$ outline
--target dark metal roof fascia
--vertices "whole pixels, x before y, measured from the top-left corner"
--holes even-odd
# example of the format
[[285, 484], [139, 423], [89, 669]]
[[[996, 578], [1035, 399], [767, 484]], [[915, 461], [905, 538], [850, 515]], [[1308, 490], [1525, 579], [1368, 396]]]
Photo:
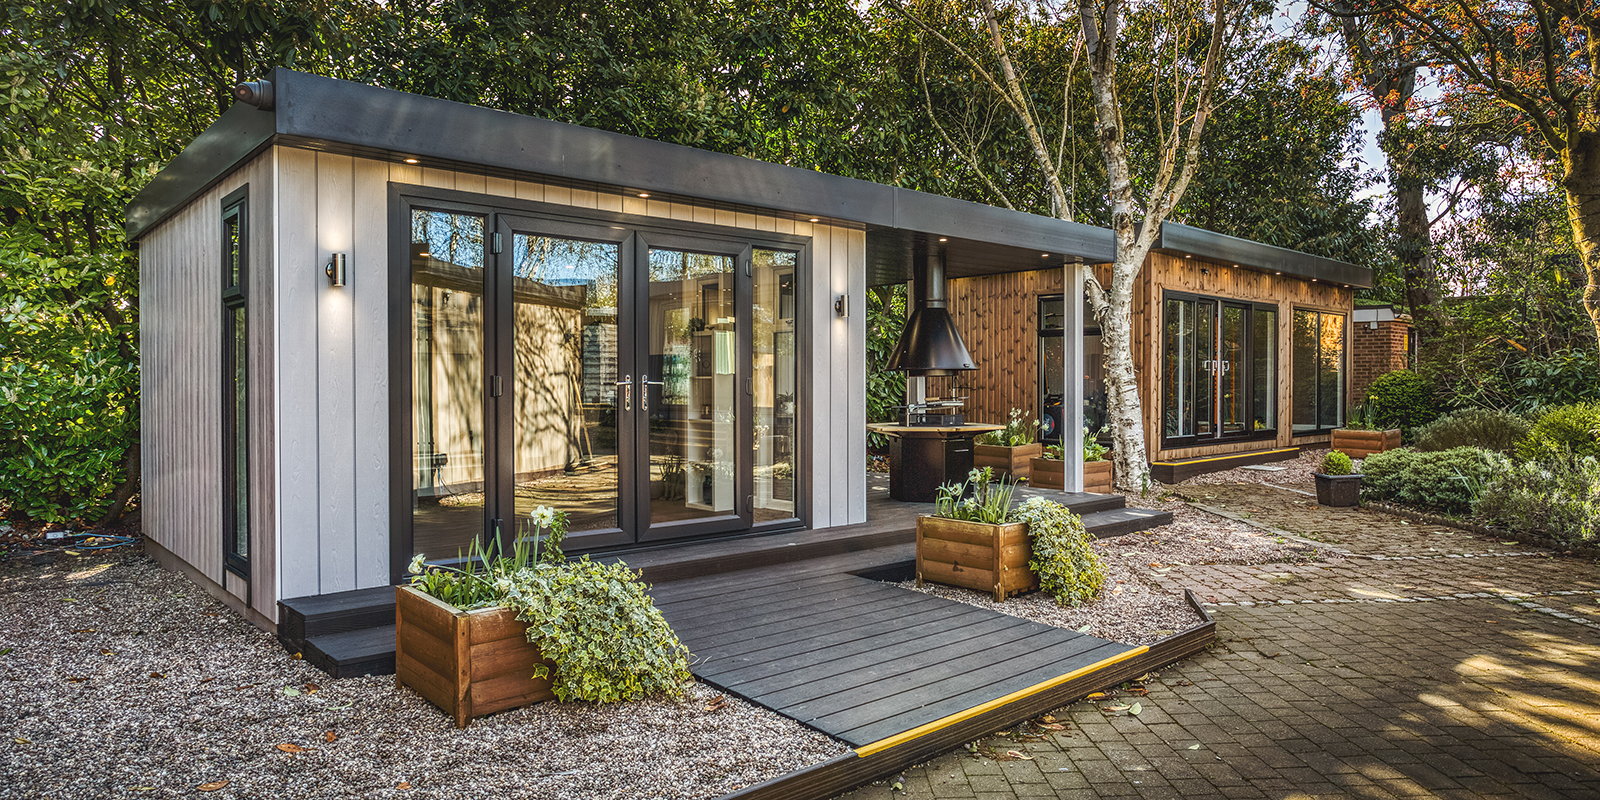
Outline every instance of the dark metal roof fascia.
[[[1113, 260], [1115, 249], [1114, 234], [1108, 229], [901, 188], [895, 188], [895, 213], [892, 227], [972, 240], [1006, 244], [1070, 259], [1079, 258], [1092, 263]], [[1038, 269], [1036, 264], [1018, 268]]]
[[273, 112], [236, 102], [230, 109], [192, 141], [144, 187], [136, 195], [125, 211], [125, 231], [130, 241], [134, 241], [172, 214], [190, 202], [263, 148], [272, 140], [275, 126]]
[[1353, 264], [1176, 223], [1164, 223], [1154, 249], [1173, 251], [1261, 270], [1270, 270], [1288, 275], [1359, 288], [1371, 288], [1373, 279], [1371, 269]]

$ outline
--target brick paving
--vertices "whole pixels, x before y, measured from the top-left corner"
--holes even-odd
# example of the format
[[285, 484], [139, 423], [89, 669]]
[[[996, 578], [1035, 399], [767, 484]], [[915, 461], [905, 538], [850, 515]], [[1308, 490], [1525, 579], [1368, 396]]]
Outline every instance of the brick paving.
[[851, 792], [847, 800], [911, 797], [962, 800], [1071, 797], [1142, 798], [1600, 798], [1600, 572], [1595, 563], [1367, 510], [1328, 510], [1297, 494], [1261, 486], [1183, 487], [1192, 500], [1289, 535], [1324, 541], [1346, 551], [1315, 564], [1229, 565], [1164, 565], [1155, 578], [1171, 588], [1194, 587], [1219, 621], [1218, 644], [1209, 652], [1151, 676], [1139, 687], [1054, 712], [1059, 731], [1030, 724], [909, 770], [898, 779]]

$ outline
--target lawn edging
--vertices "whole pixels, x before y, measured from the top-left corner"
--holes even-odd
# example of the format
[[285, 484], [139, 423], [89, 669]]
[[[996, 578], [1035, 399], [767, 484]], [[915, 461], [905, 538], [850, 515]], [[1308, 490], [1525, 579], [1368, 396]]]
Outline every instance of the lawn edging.
[[820, 763], [725, 794], [718, 800], [822, 800], [886, 777], [945, 752], [1075, 702], [1095, 692], [1108, 691], [1127, 681], [1190, 657], [1210, 647], [1216, 640], [1216, 623], [1193, 590], [1184, 589], [1185, 600], [1203, 621], [1148, 646], [1145, 652], [982, 713], [910, 741], [865, 755], [852, 751]]

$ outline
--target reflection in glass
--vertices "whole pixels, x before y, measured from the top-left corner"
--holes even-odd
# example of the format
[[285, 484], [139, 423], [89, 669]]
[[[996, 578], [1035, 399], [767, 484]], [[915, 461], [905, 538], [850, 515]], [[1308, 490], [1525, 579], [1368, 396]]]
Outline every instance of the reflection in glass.
[[648, 258], [647, 349], [643, 361], [648, 381], [638, 399], [648, 422], [648, 469], [651, 524], [729, 514], [736, 512], [735, 481], [735, 391], [737, 348], [734, 307], [734, 259], [728, 256], [651, 248]]
[[248, 341], [246, 308], [240, 305], [230, 310], [234, 338], [229, 354], [233, 362], [232, 391], [229, 428], [232, 439], [230, 450], [233, 459], [232, 472], [232, 528], [229, 538], [231, 554], [239, 559], [248, 559], [249, 553], [248, 374]]
[[1258, 432], [1277, 429], [1276, 402], [1277, 312], [1258, 308], [1252, 311], [1251, 377], [1252, 385], [1252, 430]]
[[797, 253], [757, 249], [753, 250], [753, 384], [755, 472], [754, 522], [758, 523], [795, 517], [796, 479], [797, 362], [795, 343], [795, 288]]
[[1163, 387], [1164, 435], [1169, 438], [1194, 435], [1192, 356], [1194, 333], [1194, 301], [1168, 298], [1166, 302], [1163, 322], [1164, 342]]
[[1336, 428], [1343, 422], [1344, 315], [1303, 310], [1295, 310], [1293, 321], [1293, 383], [1292, 390], [1293, 430], [1298, 431], [1312, 431]]
[[1220, 348], [1217, 370], [1221, 390], [1219, 400], [1223, 435], [1246, 432], [1245, 409], [1246, 388], [1245, 381], [1249, 365], [1244, 360], [1246, 308], [1223, 304], [1221, 313]]
[[530, 535], [528, 516], [535, 506], [546, 505], [568, 513], [571, 532], [619, 527], [617, 380], [618, 375], [618, 282], [621, 248], [616, 244], [515, 233], [512, 244], [513, 272], [514, 433], [515, 509], [518, 536]]
[[477, 216], [414, 209], [411, 221], [412, 418], [413, 436], [413, 549], [436, 559], [453, 558], [484, 532], [485, 469], [484, 368], [484, 218]]

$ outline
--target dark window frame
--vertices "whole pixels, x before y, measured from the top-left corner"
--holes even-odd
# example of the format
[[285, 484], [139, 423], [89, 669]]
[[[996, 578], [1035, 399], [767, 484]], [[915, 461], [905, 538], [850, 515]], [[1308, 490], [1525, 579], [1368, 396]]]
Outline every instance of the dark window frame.
[[[409, 265], [410, 217], [413, 208], [487, 216], [491, 231], [499, 231], [506, 216], [537, 219], [540, 223], [594, 228], [624, 226], [631, 232], [630, 240], [666, 241], [676, 236], [741, 243], [746, 254], [752, 248], [795, 252], [797, 372], [797, 392], [795, 512], [791, 518], [756, 523], [745, 529], [695, 537], [701, 541], [812, 528], [813, 524], [812, 493], [812, 424], [816, 402], [811, 341], [815, 311], [811, 287], [813, 236], [764, 231], [514, 198], [500, 195], [430, 187], [392, 181], [388, 183], [389, 272], [390, 301], [388, 311], [391, 433], [390, 498], [391, 517], [390, 550], [391, 575], [396, 582], [404, 579], [406, 566], [412, 558], [409, 467], [411, 456], [410, 397], [411, 353], [404, 343], [410, 340], [410, 274]], [[598, 536], [594, 542], [574, 545], [568, 552], [597, 554], [662, 545], [652, 539], [603, 541]], [[491, 235], [485, 237], [492, 247], [487, 259], [494, 259]]]
[[[224, 197], [221, 202], [221, 319], [221, 367], [222, 377], [221, 456], [222, 544], [223, 566], [226, 571], [248, 580], [250, 575], [251, 534], [248, 460], [250, 456], [249, 415], [249, 347], [240, 352], [235, 343], [238, 333], [234, 320], [235, 312], [243, 310], [246, 318], [245, 336], [249, 335], [247, 302], [249, 281], [249, 240], [250, 228], [248, 183]], [[237, 230], [238, 253], [236, 281], [230, 243], [230, 228]], [[247, 463], [242, 475], [236, 467], [239, 456], [237, 446], [242, 437]], [[244, 518], [240, 520], [237, 500], [242, 487], [245, 498]], [[244, 419], [239, 419], [237, 400], [241, 390], [244, 395]], [[241, 535], [246, 545], [246, 555], [242, 557], [236, 553]], [[236, 377], [242, 361], [245, 385], [241, 388]]]
[[[1212, 335], [1220, 344], [1223, 309], [1229, 305], [1243, 308], [1247, 311], [1241, 338], [1241, 362], [1250, 370], [1254, 370], [1256, 350], [1254, 336], [1258, 314], [1267, 313], [1272, 315], [1273, 345], [1278, 351], [1274, 379], [1268, 382], [1269, 390], [1277, 394], [1276, 373], [1283, 371], [1280, 317], [1282, 311], [1277, 304], [1182, 291], [1164, 290], [1152, 325], [1157, 329], [1160, 341], [1157, 358], [1161, 370], [1156, 385], [1160, 445], [1163, 450], [1187, 447], [1199, 447], [1225, 443], [1270, 440], [1277, 439], [1283, 397], [1274, 397], [1272, 425], [1267, 428], [1230, 434], [1222, 431], [1219, 398], [1213, 398], [1214, 433], [1207, 435], [1196, 434], [1169, 436], [1166, 431], [1166, 373], [1168, 338], [1165, 334], [1164, 325], [1167, 303], [1171, 300], [1213, 302], [1216, 314], [1212, 326]], [[1255, 375], [1245, 374], [1242, 384], [1245, 395], [1241, 401], [1247, 418], [1252, 416], [1255, 405]], [[1188, 388], [1192, 403], [1198, 392], [1198, 380]]]
[[[1291, 307], [1289, 320], [1290, 334], [1289, 350], [1291, 359], [1289, 388], [1290, 392], [1290, 432], [1293, 437], [1325, 436], [1338, 429], [1342, 428], [1346, 421], [1346, 407], [1349, 391], [1352, 325], [1353, 314], [1349, 311], [1313, 306], [1296, 306]], [[1340, 399], [1336, 407], [1337, 421], [1333, 426], [1323, 426], [1321, 422], [1323, 402], [1321, 387], [1322, 383], [1320, 372], [1315, 382], [1317, 428], [1296, 430], [1295, 411], [1294, 406], [1298, 388], [1295, 381], [1294, 360], [1297, 356], [1294, 344], [1295, 328], [1295, 316], [1303, 312], [1322, 315], [1332, 315], [1340, 318], [1342, 328], [1340, 361]]]

